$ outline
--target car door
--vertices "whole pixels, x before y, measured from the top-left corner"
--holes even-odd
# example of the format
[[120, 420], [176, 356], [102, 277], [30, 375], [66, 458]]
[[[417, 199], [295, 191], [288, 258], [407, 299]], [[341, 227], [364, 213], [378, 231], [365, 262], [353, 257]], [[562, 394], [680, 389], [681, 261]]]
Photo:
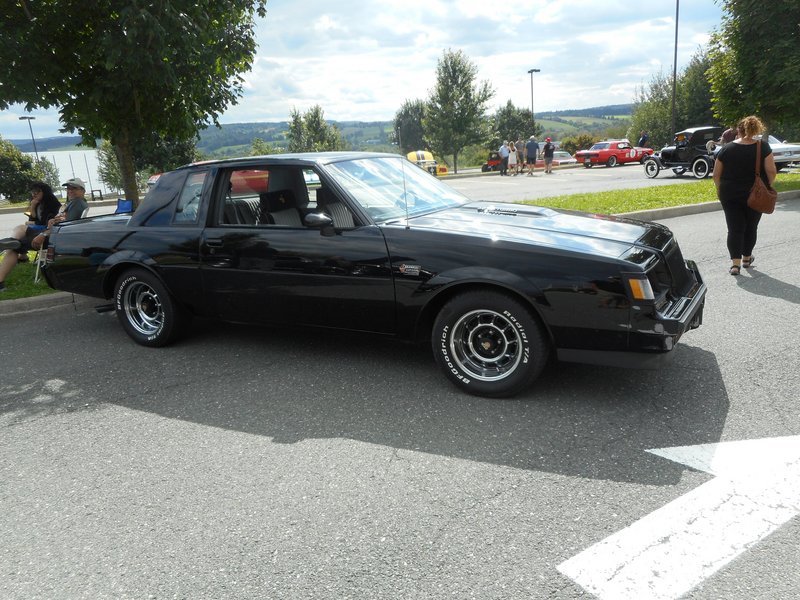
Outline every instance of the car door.
[[[353, 228], [313, 227], [305, 225], [304, 215], [315, 211], [315, 177], [308, 177], [308, 169], [265, 166], [259, 168], [235, 169], [219, 172], [220, 184], [216, 186], [215, 210], [201, 241], [201, 256], [204, 287], [220, 317], [233, 321], [307, 325], [385, 333], [395, 333], [394, 289], [386, 244], [380, 229], [372, 225], [355, 223]], [[276, 199], [284, 203], [278, 207], [266, 205]], [[294, 209], [299, 216], [290, 219]]]

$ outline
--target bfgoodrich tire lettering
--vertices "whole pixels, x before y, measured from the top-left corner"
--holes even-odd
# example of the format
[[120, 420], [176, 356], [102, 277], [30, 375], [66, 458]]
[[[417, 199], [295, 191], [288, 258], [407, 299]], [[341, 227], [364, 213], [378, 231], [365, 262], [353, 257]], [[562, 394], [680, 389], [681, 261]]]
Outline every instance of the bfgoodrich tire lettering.
[[437, 317], [432, 334], [432, 344], [436, 360], [448, 379], [461, 389], [471, 394], [492, 397], [507, 397], [522, 391], [537, 378], [548, 359], [548, 346], [538, 320], [520, 302], [505, 294], [493, 291], [474, 291], [461, 294], [455, 297], [444, 306]]
[[185, 312], [179, 307], [159, 279], [148, 271], [141, 269], [132, 269], [122, 274], [117, 281], [115, 288], [115, 303], [117, 316], [125, 332], [135, 341], [143, 346], [160, 347], [170, 343], [178, 336], [186, 322]]

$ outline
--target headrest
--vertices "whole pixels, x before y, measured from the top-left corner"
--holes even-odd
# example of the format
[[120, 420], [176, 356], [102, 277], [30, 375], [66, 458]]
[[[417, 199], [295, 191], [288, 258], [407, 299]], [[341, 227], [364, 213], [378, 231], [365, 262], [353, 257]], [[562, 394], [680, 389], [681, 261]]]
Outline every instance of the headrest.
[[297, 206], [293, 192], [288, 189], [283, 190], [269, 191], [260, 195], [261, 205], [266, 208], [269, 212], [277, 212], [289, 208], [296, 208]]

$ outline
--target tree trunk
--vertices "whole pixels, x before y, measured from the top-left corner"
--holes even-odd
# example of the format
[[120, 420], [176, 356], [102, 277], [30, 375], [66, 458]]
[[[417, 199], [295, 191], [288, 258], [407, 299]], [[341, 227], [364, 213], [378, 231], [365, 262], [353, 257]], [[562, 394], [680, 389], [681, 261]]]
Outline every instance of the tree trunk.
[[453, 157], [453, 168], [454, 174], [458, 174], [458, 152], [454, 152]]
[[113, 140], [113, 146], [120, 168], [125, 198], [133, 202], [134, 209], [138, 206], [139, 202], [138, 185], [131, 146], [127, 132], [123, 132]]

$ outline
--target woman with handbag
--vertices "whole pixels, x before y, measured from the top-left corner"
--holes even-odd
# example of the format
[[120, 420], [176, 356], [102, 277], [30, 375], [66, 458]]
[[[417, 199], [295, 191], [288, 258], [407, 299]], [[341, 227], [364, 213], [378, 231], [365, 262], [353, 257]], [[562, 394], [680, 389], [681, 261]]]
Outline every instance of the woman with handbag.
[[770, 188], [777, 174], [777, 170], [769, 143], [755, 138], [765, 131], [762, 122], [755, 116], [748, 116], [741, 120], [737, 126], [739, 137], [722, 148], [716, 158], [713, 175], [718, 197], [722, 205], [727, 225], [727, 246], [732, 263], [729, 269], [730, 274], [736, 276], [740, 274], [742, 267], [749, 268], [753, 265], [754, 259], [752, 252], [756, 243], [758, 226], [762, 213], [748, 206], [748, 200], [758, 171], [764, 183]]

